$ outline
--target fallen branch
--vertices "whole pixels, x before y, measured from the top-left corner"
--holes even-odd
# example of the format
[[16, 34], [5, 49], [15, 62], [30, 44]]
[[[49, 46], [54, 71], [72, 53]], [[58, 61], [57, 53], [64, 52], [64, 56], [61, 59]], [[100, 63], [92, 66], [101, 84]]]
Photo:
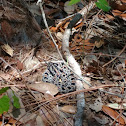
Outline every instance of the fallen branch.
[[57, 45], [49, 29], [46, 19], [44, 11], [42, 5], [42, 0], [38, 0], [37, 5], [40, 5], [40, 7], [43, 19], [44, 23], [49, 34], [56, 48], [61, 59], [63, 60], [62, 54], [61, 54]]
[[[92, 2], [90, 4], [85, 7], [74, 17], [72, 21], [70, 21], [70, 22], [67, 29], [65, 31], [63, 37], [62, 48], [62, 52], [64, 57], [68, 62], [69, 64], [72, 68], [75, 73], [81, 78], [82, 78], [82, 75], [81, 70], [79, 65], [76, 61], [72, 54], [70, 53], [69, 48], [69, 40], [71, 33], [71, 31], [73, 27], [81, 18], [85, 16], [88, 12], [89, 11], [96, 5], [94, 4], [96, 3]], [[84, 110], [85, 104], [84, 93], [79, 93], [77, 96], [77, 112], [75, 118], [75, 126], [82, 126], [83, 122]], [[76, 90], [78, 91], [83, 89], [83, 85], [81, 80], [77, 79], [79, 80], [76, 80]]]

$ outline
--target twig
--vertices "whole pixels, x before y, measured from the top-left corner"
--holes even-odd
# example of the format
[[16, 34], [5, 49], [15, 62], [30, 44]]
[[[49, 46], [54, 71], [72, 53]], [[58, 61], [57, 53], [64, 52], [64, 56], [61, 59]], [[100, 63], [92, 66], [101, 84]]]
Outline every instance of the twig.
[[[115, 62], [113, 62], [113, 63], [117, 69], [117, 70], [121, 76], [124, 82], [124, 86], [126, 83], [126, 81], [124, 76], [121, 72], [117, 66]], [[111, 51], [109, 47], [109, 52], [111, 55]], [[117, 55], [117, 57], [118, 57], [118, 56]], [[112, 58], [111, 57], [111, 59], [112, 59]]]
[[3, 115], [2, 118], [2, 122], [1, 126], [4, 126], [4, 123], [5, 119]]
[[27, 87], [24, 85], [20, 85], [14, 84], [16, 85], [12, 85], [0, 86], [0, 88], [11, 87]]
[[[95, 3], [93, 2], [91, 2], [91, 3], [82, 9], [82, 11], [81, 11], [74, 17], [72, 21], [70, 21], [70, 22], [67, 29], [65, 31], [63, 36], [62, 49], [63, 54], [65, 58], [68, 62], [72, 68], [75, 73], [81, 78], [82, 78], [82, 73], [80, 67], [80, 66], [75, 59], [71, 53], [70, 54], [69, 47], [69, 40], [71, 33], [72, 27], [84, 16], [94, 7]], [[83, 113], [85, 105], [84, 93], [79, 93], [77, 96], [77, 112], [75, 118], [75, 126], [82, 126], [83, 122], [84, 112]], [[76, 90], [79, 91], [83, 89], [83, 85], [81, 81], [82, 80], [76, 80]]]
[[1, 60], [11, 68], [15, 71], [14, 72], [12, 76], [11, 77], [13, 76], [16, 71], [16, 75], [18, 72], [18, 75], [22, 75], [21, 74], [17, 69], [13, 67], [8, 63], [1, 57], [0, 56], [0, 60]]
[[[121, 122], [120, 118], [123, 118], [123, 111], [120, 113], [119, 114], [114, 120], [111, 124], [110, 122], [110, 126], [114, 126], [114, 124], [117, 120], [118, 119], [119, 119], [119, 125], [121, 125], [120, 121]], [[124, 116], [124, 118], [125, 118], [125, 117]]]
[[116, 61], [116, 58], [122, 54], [126, 48], [126, 45], [125, 45], [122, 50], [118, 53], [119, 54], [107, 63], [102, 66], [105, 67], [109, 64], [113, 62], [115, 59]]
[[89, 53], [85, 52], [85, 55], [90, 55], [103, 56], [111, 57], [115, 57], [123, 59], [125, 59], [125, 57], [124, 56], [120, 56], [109, 54], [97, 53]]
[[[89, 39], [89, 35], [91, 35], [86, 32], [90, 29], [91, 29], [93, 23], [96, 17], [98, 17], [98, 16], [102, 10], [100, 10], [93, 18], [89, 24], [89, 25], [85, 32], [84, 37], [85, 39]], [[86, 37], [86, 34], [88, 34], [88, 37]]]
[[63, 58], [56, 43], [49, 29], [46, 19], [45, 14], [43, 9], [41, 0], [39, 0], [39, 3], [42, 14], [43, 20], [49, 34], [56, 48], [61, 59], [63, 60]]
[[0, 56], [0, 60], [2, 60], [6, 65], [7, 63], [7, 67], [8, 66], [19, 73], [20, 74], [17, 69], [16, 69], [13, 67], [8, 63], [1, 57]]
[[104, 93], [116, 96], [120, 98], [123, 98], [124, 100], [125, 96], [124, 94], [119, 94], [106, 91], [99, 89], [100, 92], [104, 92]]
[[54, 97], [49, 100], [44, 102], [45, 101], [40, 101], [43, 102], [32, 109], [30, 109], [27, 113], [23, 115], [18, 119], [16, 123], [19, 121], [20, 121], [21, 117], [22, 118], [28, 113], [34, 110], [35, 109], [40, 108], [40, 107], [45, 105], [46, 104], [50, 103], [54, 101], [58, 101], [57, 100], [65, 98], [71, 96], [81, 93], [88, 92], [89, 91], [98, 90], [100, 88], [113, 87], [117, 87], [115, 85], [109, 84], [108, 85], [104, 85], [96, 87], [92, 87], [88, 89], [84, 89], [82, 90], [76, 91], [61, 95], [60, 96]]

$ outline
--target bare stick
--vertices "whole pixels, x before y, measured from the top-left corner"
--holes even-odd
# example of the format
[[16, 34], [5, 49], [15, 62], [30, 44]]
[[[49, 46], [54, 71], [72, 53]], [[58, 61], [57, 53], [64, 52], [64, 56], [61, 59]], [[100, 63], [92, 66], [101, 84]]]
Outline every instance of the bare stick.
[[123, 53], [126, 48], [126, 45], [125, 45], [122, 50], [118, 53], [119, 54], [107, 63], [102, 66], [104, 67], [111, 63], [115, 60], [117, 60], [115, 59], [119, 57], [117, 56], [119, 56]]
[[49, 34], [56, 48], [61, 59], [63, 60], [63, 58], [56, 43], [49, 29], [46, 19], [44, 11], [42, 6], [42, 2], [40, 0], [39, 2], [40, 7], [42, 14], [43, 20]]
[[[82, 73], [80, 67], [80, 66], [75, 59], [71, 53], [70, 54], [69, 47], [69, 39], [71, 34], [71, 30], [74, 25], [79, 21], [81, 17], [85, 16], [88, 12], [89, 11], [94, 7], [95, 3], [93, 2], [91, 2], [91, 3], [82, 9], [83, 10], [79, 12], [70, 23], [64, 33], [62, 45], [62, 51], [65, 58], [68, 62], [72, 68], [75, 73], [80, 77], [82, 77]], [[85, 104], [84, 93], [81, 93], [77, 95], [77, 112], [75, 118], [75, 126], [82, 126], [83, 122], [84, 110]], [[83, 85], [81, 81], [82, 80], [76, 80], [76, 90], [78, 91], [83, 89]]]

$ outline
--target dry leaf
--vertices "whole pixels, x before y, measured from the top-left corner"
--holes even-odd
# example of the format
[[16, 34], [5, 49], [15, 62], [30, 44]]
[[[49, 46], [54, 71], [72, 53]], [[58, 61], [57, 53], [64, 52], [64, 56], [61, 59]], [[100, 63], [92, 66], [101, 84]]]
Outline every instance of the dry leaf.
[[[10, 41], [11, 40], [13, 35], [14, 35], [14, 32], [12, 27], [9, 23], [8, 21], [4, 20], [1, 22], [1, 30], [2, 34], [6, 37], [6, 41]], [[5, 14], [6, 11], [4, 11], [4, 14]], [[6, 8], [7, 8], [7, 7], [6, 6]], [[4, 9], [5, 9], [5, 8], [4, 7]], [[8, 12], [8, 14], [9, 14], [9, 13]], [[6, 15], [4, 15], [4, 16], [5, 16]]]
[[13, 56], [13, 52], [14, 50], [7, 44], [3, 44], [5, 45], [1, 45], [1, 48], [8, 54], [12, 57]]
[[105, 17], [106, 15], [106, 19], [104, 20], [114, 20], [115, 19], [112, 15], [106, 14]]
[[62, 40], [63, 36], [64, 35], [60, 32], [57, 32], [56, 37], [57, 35], [58, 40]]
[[50, 30], [52, 32], [56, 32], [57, 31], [57, 27], [51, 27]]
[[102, 40], [98, 41], [95, 41], [95, 45], [98, 49], [99, 48], [104, 44], [104, 41]]
[[72, 117], [70, 118], [71, 117], [67, 117], [67, 119], [63, 119], [61, 123], [57, 125], [60, 126], [74, 126], [74, 119]]
[[30, 88], [37, 91], [44, 93], [48, 93], [54, 96], [55, 95], [59, 92], [58, 89], [59, 88], [55, 85], [50, 83], [42, 82], [41, 82], [34, 84], [30, 84], [28, 85], [29, 87]]
[[[3, 13], [4, 13], [4, 17], [5, 17], [5, 19], [9, 20], [9, 21], [15, 21], [15, 22], [23, 22], [24, 20], [26, 20], [26, 15], [17, 13], [15, 10], [9, 7], [7, 7], [7, 6], [3, 7], [4, 11]], [[9, 27], [9, 25], [7, 25], [7, 28], [9, 28], [7, 30], [9, 29], [10, 33], [12, 33], [10, 30], [13, 30], [13, 28], [11, 28], [11, 26]], [[7, 23], [5, 24], [6, 25]], [[6, 22], [8, 22], [6, 21]], [[4, 22], [5, 23], [5, 22]]]
[[32, 69], [35, 65], [39, 63], [39, 61], [36, 57], [30, 56], [25, 60], [24, 64], [27, 70]]
[[[56, 121], [57, 123], [60, 117], [59, 115], [59, 111], [57, 107], [58, 106], [55, 106], [51, 107], [53, 106], [45, 107], [47, 106], [43, 107], [45, 106], [41, 107], [42, 112], [41, 115], [42, 121], [43, 119], [44, 126], [48, 126], [52, 125], [53, 126], [54, 123], [55, 125]], [[59, 118], [58, 119], [58, 117], [59, 117]]]
[[9, 74], [7, 73], [3, 74], [5, 73], [1, 74], [0, 75], [0, 80], [2, 80], [2, 78], [6, 80], [12, 80], [16, 79], [21, 80], [22, 78], [20, 74], [14, 69], [15, 70], [12, 70]]
[[24, 69], [23, 68], [23, 63], [20, 61], [18, 61], [17, 64], [17, 68], [20, 70]]
[[11, 126], [13, 125], [7, 124], [4, 126]]
[[102, 109], [103, 104], [101, 98], [102, 97], [98, 97], [95, 101], [94, 104], [90, 104], [89, 106], [91, 109], [96, 111], [97, 112], [101, 111]]
[[[126, 119], [124, 116], [120, 116], [119, 115], [119, 113], [108, 107], [104, 105], [102, 107], [103, 112], [104, 112], [117, 122], [118, 122], [123, 125], [125, 125], [126, 123], [125, 121]], [[117, 119], [118, 116], [120, 117], [118, 118]]]
[[126, 1], [124, 0], [109, 0], [109, 5], [110, 5], [112, 9], [116, 9], [121, 11], [125, 11], [126, 9]]
[[126, 0], [121, 0], [122, 3], [126, 4]]
[[83, 85], [84, 89], [89, 89], [91, 87], [87, 84], [91, 83], [91, 78], [87, 77], [82, 78], [86, 81], [82, 83], [84, 84]]
[[34, 4], [30, 4], [29, 7], [30, 12], [34, 15], [41, 15], [39, 6], [37, 5], [35, 4], [37, 3], [32, 3]]
[[0, 80], [5, 79], [5, 80], [9, 80], [12, 76], [10, 74], [6, 74], [2, 73], [4, 74], [0, 74]]
[[126, 20], [126, 13], [124, 13], [118, 10], [113, 10], [112, 13], [114, 16], [118, 16], [124, 20], [125, 22]]
[[18, 121], [16, 119], [15, 121], [12, 117], [11, 120], [10, 118], [8, 123], [9, 123], [13, 124], [10, 126], [17, 126], [14, 124]]
[[126, 103], [123, 103], [122, 106], [116, 103], [112, 103], [114, 104], [107, 104], [107, 106], [113, 109], [117, 109], [118, 110], [122, 109], [126, 110]]
[[62, 107], [61, 106], [60, 110], [67, 113], [74, 114], [75, 114], [77, 110], [76, 110], [75, 106], [70, 105], [66, 105]]
[[65, 1], [64, 7], [64, 11], [68, 14], [72, 14], [74, 12], [75, 8], [75, 6], [73, 4], [72, 6], [68, 5], [69, 3], [69, 1], [67, 1], [66, 3]]
[[37, 116], [36, 120], [37, 126], [44, 126], [42, 118], [39, 116]]

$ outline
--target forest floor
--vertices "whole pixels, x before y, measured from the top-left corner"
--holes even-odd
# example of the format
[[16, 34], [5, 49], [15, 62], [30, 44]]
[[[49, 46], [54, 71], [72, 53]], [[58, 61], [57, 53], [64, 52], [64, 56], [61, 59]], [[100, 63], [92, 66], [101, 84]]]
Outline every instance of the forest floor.
[[[110, 12], [105, 12], [96, 7], [92, 8], [85, 16], [80, 19], [72, 29], [69, 41], [69, 50], [80, 66], [83, 79], [78, 78], [75, 72], [68, 67], [61, 58], [60, 54], [62, 54], [62, 40], [68, 25], [75, 15], [82, 10], [85, 6], [89, 4], [88, 0], [83, 1], [68, 7], [68, 0], [56, 0], [52, 1], [48, 0], [44, 0], [43, 6], [48, 26], [45, 26], [41, 12], [41, 6], [35, 4], [38, 2], [35, 0], [27, 0], [29, 1], [21, 0], [5, 0], [0, 2], [0, 78], [0, 126], [17, 126], [21, 125], [28, 126], [74, 126], [77, 110], [77, 94], [84, 93], [85, 100], [83, 124], [83, 126], [126, 126], [126, 55], [126, 13], [125, 0], [117, 0], [121, 2], [116, 2], [108, 1], [111, 8]], [[83, 86], [83, 90], [76, 90], [76, 80], [82, 81]], [[47, 28], [49, 29], [54, 41], [51, 38]], [[69, 65], [68, 59], [67, 64]], [[57, 47], [56, 49], [55, 43]]]

